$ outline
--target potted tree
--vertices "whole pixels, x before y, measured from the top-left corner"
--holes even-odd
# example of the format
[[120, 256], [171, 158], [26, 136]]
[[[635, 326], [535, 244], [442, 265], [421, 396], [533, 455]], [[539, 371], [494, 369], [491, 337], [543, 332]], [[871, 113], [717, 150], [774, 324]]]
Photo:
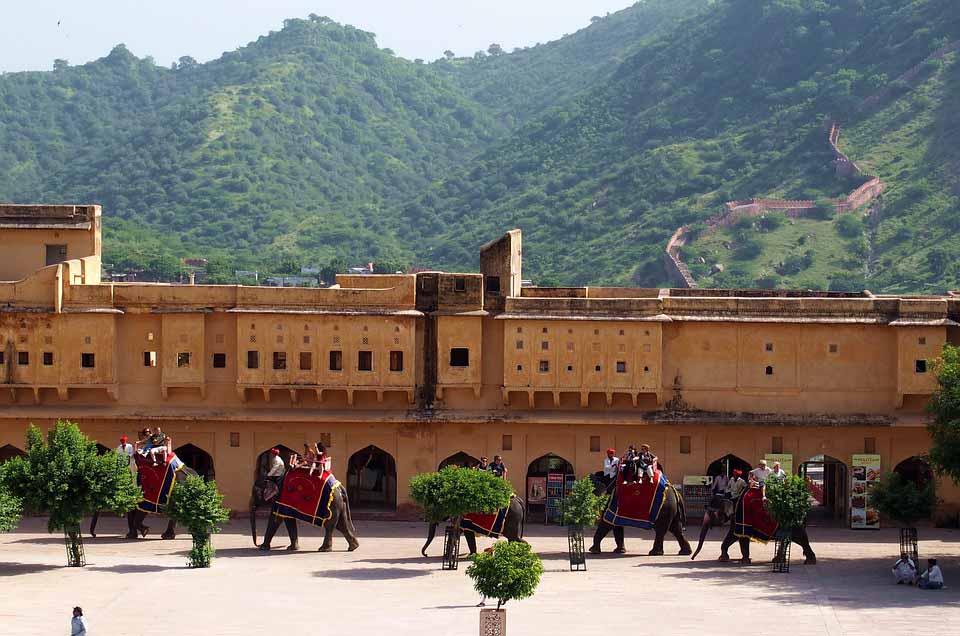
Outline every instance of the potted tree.
[[211, 535], [220, 531], [220, 525], [229, 519], [230, 510], [222, 505], [224, 496], [218, 491], [215, 481], [208, 482], [197, 476], [192, 476], [175, 486], [169, 498], [166, 512], [169, 517], [187, 528], [191, 534], [193, 541], [188, 563], [190, 567], [205, 568], [210, 567], [215, 552], [211, 540]]
[[931, 446], [928, 459], [938, 473], [949, 476], [955, 483], [960, 484], [960, 346], [945, 345], [935, 366], [939, 388], [928, 404], [928, 408], [932, 417], [927, 427], [931, 437]]
[[915, 525], [918, 520], [932, 518], [938, 504], [933, 480], [923, 484], [918, 484], [906, 479], [898, 473], [892, 472], [886, 474], [881, 481], [868, 491], [869, 503], [884, 516], [897, 522], [900, 526], [900, 550], [914, 560], [914, 564], [919, 568], [918, 553], [918, 534]]
[[444, 548], [444, 569], [457, 569], [460, 533], [460, 520], [463, 515], [471, 513], [491, 513], [509, 505], [513, 489], [509, 482], [485, 471], [448, 466], [439, 471], [420, 474], [413, 477], [410, 483], [411, 498], [422, 508], [427, 522], [433, 524], [449, 521]]
[[765, 496], [767, 500], [767, 511], [778, 525], [775, 542], [774, 572], [789, 572], [791, 538], [794, 529], [803, 526], [810, 509], [810, 494], [805, 480], [797, 475], [786, 475], [780, 478], [768, 479], [765, 483]]
[[83, 518], [96, 512], [106, 510], [121, 514], [133, 509], [142, 495], [125, 462], [120, 462], [114, 451], [98, 454], [96, 443], [88, 439], [75, 424], [59, 420], [48, 432], [46, 441], [37, 426], [29, 426], [26, 437], [26, 456], [12, 458], [0, 467], [0, 485], [14, 497], [22, 501], [24, 509], [29, 512], [49, 515], [48, 528], [50, 532], [64, 530], [69, 566], [84, 566], [85, 562], [80, 524]]
[[8, 532], [14, 529], [19, 520], [22, 513], [22, 502], [11, 494], [0, 484], [0, 532]]
[[532, 551], [530, 545], [524, 542], [506, 542], [500, 541], [490, 550], [475, 555], [472, 563], [467, 569], [467, 574], [473, 581], [475, 590], [486, 598], [497, 598], [497, 605], [496, 609], [482, 608], [480, 614], [480, 634], [506, 634], [506, 616], [503, 605], [510, 600], [519, 600], [532, 596], [539, 584], [543, 571], [543, 566], [540, 557]]
[[588, 476], [574, 482], [570, 495], [564, 498], [563, 519], [568, 531], [568, 550], [571, 571], [586, 570], [586, 564], [583, 533], [584, 528], [594, 525], [602, 511], [599, 507], [599, 503], [602, 498], [595, 494], [593, 482]]

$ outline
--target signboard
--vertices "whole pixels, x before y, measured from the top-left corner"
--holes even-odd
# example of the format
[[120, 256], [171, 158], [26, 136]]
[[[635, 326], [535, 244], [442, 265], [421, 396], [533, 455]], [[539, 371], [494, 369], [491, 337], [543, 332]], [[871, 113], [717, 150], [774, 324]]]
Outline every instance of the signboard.
[[792, 454], [782, 454], [766, 454], [764, 457], [767, 463], [768, 468], [772, 470], [774, 462], [778, 462], [781, 464], [781, 468], [785, 473], [789, 475], [794, 473], [793, 468], [793, 461]]
[[546, 495], [546, 477], [528, 477], [527, 482], [527, 504], [543, 505], [545, 503]]
[[712, 478], [708, 476], [692, 475], [683, 476], [683, 486], [708, 486], [712, 484]]
[[564, 475], [561, 473], [549, 473], [546, 479], [546, 506], [545, 523], [560, 522], [562, 515], [562, 506], [564, 487]]
[[881, 456], [874, 454], [856, 454], [852, 456], [851, 488], [850, 492], [851, 500], [850, 522], [853, 529], [880, 529], [880, 518], [879, 511], [869, 505], [869, 494], [872, 489], [881, 480]]

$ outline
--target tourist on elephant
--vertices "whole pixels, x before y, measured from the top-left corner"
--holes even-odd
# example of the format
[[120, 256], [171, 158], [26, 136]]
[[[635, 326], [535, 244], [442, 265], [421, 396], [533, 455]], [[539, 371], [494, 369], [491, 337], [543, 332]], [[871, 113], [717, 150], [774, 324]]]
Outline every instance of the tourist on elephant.
[[326, 448], [322, 441], [318, 441], [316, 444], [318, 455], [317, 461], [321, 471], [331, 471], [331, 459], [327, 452]]
[[774, 462], [773, 466], [768, 479], [782, 479], [786, 477], [786, 472], [782, 470], [780, 462]]
[[622, 459], [623, 471], [622, 469], [623, 479], [623, 483], [628, 483], [637, 482], [639, 475], [639, 467], [640, 456], [634, 445], [629, 445], [627, 451]]
[[758, 463], [757, 467], [750, 471], [749, 475], [752, 481], [756, 481], [760, 484], [764, 484], [771, 474], [772, 472], [767, 466], [766, 460], [761, 459]]
[[505, 479], [507, 475], [507, 469], [500, 455], [495, 455], [493, 461], [489, 466], [490, 472], [496, 476]]
[[732, 472], [732, 476], [728, 483], [727, 494], [729, 498], [735, 500], [738, 498], [747, 490], [748, 486], [747, 482], [742, 477], [742, 470], [738, 469], [734, 469]]
[[936, 559], [932, 558], [928, 560], [928, 568], [921, 576], [918, 585], [919, 589], [942, 589], [944, 586], [943, 576]]
[[917, 569], [912, 559], [910, 559], [906, 553], [902, 552], [900, 558], [895, 563], [892, 569], [892, 572], [898, 585], [903, 584], [913, 585], [917, 579]]
[[476, 467], [477, 470], [485, 471], [489, 470], [489, 459], [485, 456], [481, 456], [479, 462]]
[[608, 448], [606, 452], [606, 457], [603, 464], [602, 479], [603, 483], [607, 486], [616, 479], [620, 464], [620, 460], [616, 453], [616, 449], [612, 448]]
[[654, 474], [656, 465], [658, 464], [658, 457], [652, 453], [648, 444], [641, 444], [640, 448], [639, 459], [644, 474], [645, 474], [649, 481], [652, 481]]

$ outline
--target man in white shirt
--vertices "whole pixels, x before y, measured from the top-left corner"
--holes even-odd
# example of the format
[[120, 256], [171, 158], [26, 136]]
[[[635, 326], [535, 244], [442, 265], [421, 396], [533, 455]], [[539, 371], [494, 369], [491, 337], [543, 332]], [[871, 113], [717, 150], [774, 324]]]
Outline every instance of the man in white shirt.
[[71, 636], [87, 636], [87, 623], [83, 615], [83, 610], [79, 607], [75, 607], [73, 610], [73, 614], [71, 622]]
[[780, 462], [774, 462], [771, 473], [767, 479], [781, 479], [786, 476], [786, 472], [782, 470]]
[[608, 448], [606, 452], [606, 458], [604, 459], [603, 470], [603, 480], [609, 485], [612, 481], [616, 479], [619, 469], [620, 459], [616, 454], [616, 449], [612, 448]]
[[730, 499], [735, 500], [748, 489], [748, 484], [742, 477], [742, 471], [739, 469], [733, 469], [731, 478], [728, 483], [727, 489], [729, 494]]
[[892, 571], [898, 585], [903, 584], [913, 585], [917, 578], [917, 570], [912, 558], [911, 560], [905, 552], [901, 554], [899, 561], [895, 562]]
[[125, 435], [121, 435], [119, 446], [115, 449], [117, 454], [118, 460], [121, 464], [125, 463], [128, 468], [131, 472], [135, 472], [135, 463], [133, 460], [133, 456], [135, 451], [133, 445], [128, 443], [128, 437]]
[[270, 451], [270, 455], [266, 477], [279, 484], [280, 479], [284, 475], [286, 468], [283, 460], [280, 456], [280, 451], [276, 448], [272, 448]]
[[756, 468], [750, 471], [750, 475], [759, 485], [763, 485], [772, 472], [768, 467], [765, 460], [760, 460]]
[[928, 568], [919, 579], [918, 587], [922, 589], [942, 589], [944, 586], [943, 576], [936, 559], [928, 559]]

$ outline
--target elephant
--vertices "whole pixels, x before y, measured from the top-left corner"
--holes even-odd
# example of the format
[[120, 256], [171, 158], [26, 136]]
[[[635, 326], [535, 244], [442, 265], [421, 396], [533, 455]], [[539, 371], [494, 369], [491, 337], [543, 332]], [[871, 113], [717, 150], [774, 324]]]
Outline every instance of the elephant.
[[[359, 547], [346, 490], [342, 484], [338, 484], [331, 493], [332, 500], [330, 508], [331, 516], [323, 523], [324, 540], [318, 552], [328, 552], [332, 550], [334, 528], [338, 530], [347, 539], [349, 551], [354, 551]], [[284, 481], [293, 471], [287, 470], [284, 475], [279, 487], [270, 487], [260, 479], [255, 482], [252, 490], [250, 512], [252, 537], [255, 545], [257, 544], [256, 509], [259, 505], [275, 502], [283, 488]], [[282, 518], [275, 514], [270, 514], [263, 542], [258, 546], [261, 551], [271, 550], [271, 542], [282, 522], [286, 528], [290, 543], [286, 550], [293, 551], [299, 550], [299, 534], [297, 520], [292, 518]]]
[[[139, 536], [146, 537], [151, 529], [144, 522], [148, 514], [152, 514], [138, 508], [126, 512], [128, 531], [125, 537], [129, 539], [135, 539]], [[198, 477], [198, 473], [185, 465], [175, 472], [176, 483], [181, 483], [191, 476]], [[166, 529], [160, 536], [164, 539], [174, 539], [176, 535], [176, 522], [170, 518]], [[97, 511], [92, 515], [89, 531], [90, 536], [96, 538], [96, 528], [102, 511]]]
[[[668, 484], [664, 497], [664, 501], [653, 527], [655, 533], [654, 544], [648, 555], [653, 556], [659, 556], [664, 554], [663, 543], [665, 535], [669, 532], [674, 535], [680, 546], [679, 555], [686, 555], [692, 552], [691, 547], [684, 535], [684, 528], [686, 520], [684, 503], [682, 496], [673, 485]], [[620, 554], [625, 553], [624, 532], [624, 526], [614, 526], [601, 518], [597, 523], [597, 528], [589, 552], [596, 554], [601, 553], [601, 542], [612, 529], [616, 544], [614, 552]], [[611, 493], [615, 485], [615, 481], [607, 484], [595, 475], [591, 475], [594, 486], [595, 494], [599, 495]]]
[[[499, 535], [506, 537], [509, 542], [523, 541], [523, 534], [525, 523], [525, 512], [524, 503], [521, 498], [514, 496], [510, 501], [504, 522], [503, 530]], [[421, 550], [422, 557], [428, 556], [426, 551], [435, 537], [438, 523], [434, 522], [429, 524], [427, 539]], [[463, 534], [467, 542], [470, 554], [477, 553], [476, 535], [474, 531], [464, 529]]]
[[[735, 533], [735, 528], [732, 522], [737, 501], [727, 499], [719, 502], [719, 506], [714, 505], [715, 510], [708, 509], [704, 516], [704, 520], [700, 533], [699, 541], [696, 549], [690, 559], [695, 559], [701, 550], [706, 536], [713, 527], [720, 527], [729, 524], [729, 529], [722, 543], [719, 561], [726, 562], [731, 560], [727, 550], [735, 543], [739, 542], [742, 557], [741, 562], [750, 564], [750, 546], [751, 540], [747, 537], [738, 537]], [[791, 540], [801, 546], [805, 559], [804, 564], [817, 564], [816, 556], [810, 545], [809, 538], [805, 527], [801, 526], [791, 529]]]

